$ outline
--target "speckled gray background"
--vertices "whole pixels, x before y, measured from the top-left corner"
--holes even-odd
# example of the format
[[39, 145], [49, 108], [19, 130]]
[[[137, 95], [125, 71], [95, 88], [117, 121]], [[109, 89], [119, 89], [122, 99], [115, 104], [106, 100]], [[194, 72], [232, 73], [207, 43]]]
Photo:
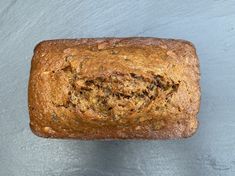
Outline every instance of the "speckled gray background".
[[[176, 176], [235, 176], [235, 171], [235, 30], [235, 1], [210, 0], [204, 1], [193, 0], [163, 1], [134, 0], [130, 1], [118, 0], [94, 1], [30, 0], [0, 0], [0, 7], [0, 176], [73, 176], [77, 175], [86, 176], [98, 175], [105, 176], [153, 176], [157, 175]], [[199, 115], [200, 123], [199, 131], [191, 138], [185, 140], [163, 141], [86, 141], [52, 140], [39, 138], [33, 135], [28, 126], [29, 120], [27, 105], [27, 88], [31, 58], [34, 47], [40, 40], [60, 38], [101, 37], [114, 36], [118, 37], [131, 36], [147, 36], [171, 38], [181, 38], [190, 40], [195, 43], [200, 58], [202, 78], [201, 82], [202, 88], [202, 95], [201, 110]]]

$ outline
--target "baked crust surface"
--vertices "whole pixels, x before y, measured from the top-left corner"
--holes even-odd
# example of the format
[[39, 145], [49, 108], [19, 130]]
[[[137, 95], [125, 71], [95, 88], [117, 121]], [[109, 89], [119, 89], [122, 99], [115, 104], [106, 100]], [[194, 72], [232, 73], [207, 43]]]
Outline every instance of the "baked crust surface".
[[182, 40], [150, 38], [133, 37], [135, 38], [114, 38], [80, 39], [52, 40], [40, 42], [35, 48], [31, 66], [28, 95], [30, 120], [30, 127], [35, 134], [42, 137], [61, 138], [92, 139], [173, 139], [187, 137], [191, 136], [196, 130], [198, 126], [197, 114], [199, 110], [200, 98], [200, 89], [199, 82], [200, 78], [199, 63], [195, 48], [192, 43]]

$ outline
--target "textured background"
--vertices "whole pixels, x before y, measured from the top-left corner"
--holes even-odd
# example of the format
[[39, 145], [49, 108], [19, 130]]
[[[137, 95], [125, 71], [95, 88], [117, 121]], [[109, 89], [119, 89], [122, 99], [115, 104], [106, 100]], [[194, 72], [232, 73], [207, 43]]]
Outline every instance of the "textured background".
[[[162, 1], [135, 0], [131, 1], [112, 0], [108, 1], [58, 1], [40, 0], [36, 1], [28, 0], [0, 0], [0, 7], [0, 176], [55, 176], [64, 175], [73, 176], [77, 175], [88, 176], [96, 175], [107, 176], [153, 176], [157, 175], [180, 176], [235, 176], [235, 171], [235, 48], [235, 1], [200, 1], [196, 0]], [[28, 125], [29, 121], [27, 106], [27, 88], [31, 58], [34, 47], [40, 40], [60, 38], [101, 37], [114, 36], [118, 37], [131, 36], [147, 36], [171, 38], [181, 38], [190, 40], [196, 45], [201, 64], [202, 80], [201, 78], [202, 94], [201, 110], [199, 115], [200, 125], [199, 131], [191, 138], [183, 140], [163, 141], [91, 141], [51, 140], [39, 138], [32, 134]]]

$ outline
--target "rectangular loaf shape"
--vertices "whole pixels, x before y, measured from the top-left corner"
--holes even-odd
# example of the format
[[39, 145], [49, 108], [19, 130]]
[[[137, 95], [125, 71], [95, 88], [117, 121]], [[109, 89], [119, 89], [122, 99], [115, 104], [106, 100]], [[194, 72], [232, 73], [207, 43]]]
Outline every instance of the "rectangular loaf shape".
[[182, 40], [150, 38], [134, 37], [132, 38], [115, 38], [81, 39], [52, 40], [40, 42], [35, 48], [31, 66], [28, 97], [29, 101], [30, 127], [35, 134], [42, 137], [61, 138], [88, 139], [173, 139], [187, 137], [191, 136], [196, 130], [198, 126], [197, 114], [199, 110], [200, 98], [200, 89], [199, 82], [200, 76], [199, 67], [199, 63], [195, 48], [192, 43]]

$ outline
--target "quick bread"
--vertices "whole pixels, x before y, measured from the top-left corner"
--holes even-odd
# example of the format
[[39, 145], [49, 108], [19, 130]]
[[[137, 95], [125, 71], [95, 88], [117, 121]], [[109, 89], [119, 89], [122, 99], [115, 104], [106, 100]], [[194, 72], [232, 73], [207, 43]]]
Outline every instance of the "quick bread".
[[30, 127], [35, 134], [42, 137], [61, 138], [88, 139], [173, 139], [187, 137], [191, 136], [196, 130], [198, 126], [197, 114], [199, 110], [200, 98], [200, 89], [199, 82], [200, 78], [199, 63], [195, 48], [192, 43], [182, 40], [147, 38], [135, 37], [137, 38], [115, 38], [81, 39], [53, 40], [40, 42], [35, 48], [31, 66], [28, 95], [30, 120]]

